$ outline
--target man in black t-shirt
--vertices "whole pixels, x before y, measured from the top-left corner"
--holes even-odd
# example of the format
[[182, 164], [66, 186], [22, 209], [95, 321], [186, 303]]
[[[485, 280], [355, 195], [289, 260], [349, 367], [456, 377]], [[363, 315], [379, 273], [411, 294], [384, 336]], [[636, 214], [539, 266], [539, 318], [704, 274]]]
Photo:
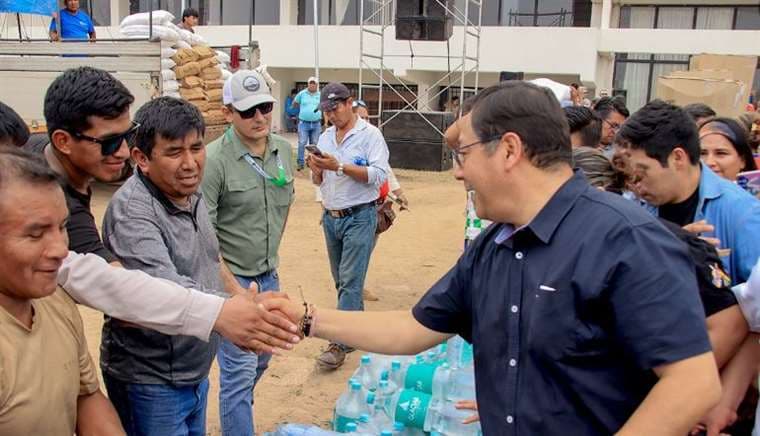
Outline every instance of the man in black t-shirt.
[[116, 262], [115, 257], [103, 246], [90, 207], [91, 192], [90, 185], [93, 180], [112, 182], [121, 176], [129, 155], [127, 140], [138, 126], [131, 120], [129, 109], [135, 99], [124, 85], [107, 72], [89, 67], [81, 67], [66, 71], [53, 82], [46, 92], [44, 111], [51, 143], [44, 149], [44, 155], [50, 166], [66, 179], [64, 191], [70, 212], [70, 219], [67, 225], [70, 250], [80, 253], [95, 253], [110, 263]]

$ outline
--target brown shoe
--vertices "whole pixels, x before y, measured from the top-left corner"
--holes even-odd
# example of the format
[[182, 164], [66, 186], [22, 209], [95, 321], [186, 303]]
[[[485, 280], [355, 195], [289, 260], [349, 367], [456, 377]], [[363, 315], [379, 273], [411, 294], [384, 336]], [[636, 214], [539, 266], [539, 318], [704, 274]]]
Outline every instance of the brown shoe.
[[323, 352], [317, 359], [317, 364], [323, 369], [334, 370], [338, 368], [345, 362], [346, 354], [345, 350], [338, 344], [331, 343], [326, 351]]
[[375, 293], [368, 289], [364, 289], [363, 292], [363, 299], [366, 301], [377, 301], [380, 299], [379, 298]]

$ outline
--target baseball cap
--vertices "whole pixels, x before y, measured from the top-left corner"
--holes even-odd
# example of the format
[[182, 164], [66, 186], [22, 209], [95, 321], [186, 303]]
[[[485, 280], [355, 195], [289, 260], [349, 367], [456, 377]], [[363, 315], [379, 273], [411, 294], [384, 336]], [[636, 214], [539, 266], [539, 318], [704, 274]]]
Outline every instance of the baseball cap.
[[307, 83], [314, 83], [319, 84], [319, 82], [317, 78], [313, 76], [312, 76], [308, 78]]
[[231, 104], [236, 109], [240, 111], [244, 111], [262, 103], [275, 102], [267, 83], [259, 72], [252, 70], [239, 70], [226, 80], [223, 89], [223, 104], [227, 105]]
[[323, 111], [331, 111], [335, 109], [339, 101], [349, 99], [351, 95], [347, 87], [341, 83], [331, 82], [324, 87], [321, 92], [319, 109]]

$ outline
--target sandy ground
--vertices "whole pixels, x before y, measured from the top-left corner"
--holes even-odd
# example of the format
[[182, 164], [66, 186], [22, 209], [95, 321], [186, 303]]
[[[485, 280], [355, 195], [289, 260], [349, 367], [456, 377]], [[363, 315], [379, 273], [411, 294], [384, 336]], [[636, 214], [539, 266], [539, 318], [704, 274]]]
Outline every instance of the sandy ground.
[[[410, 201], [411, 211], [401, 213], [394, 226], [381, 237], [372, 257], [366, 285], [381, 297], [380, 301], [366, 303], [366, 310], [408, 310], [430, 286], [452, 266], [460, 254], [464, 225], [464, 193], [461, 183], [454, 180], [450, 172], [432, 173], [398, 170], [397, 176]], [[275, 357], [255, 391], [255, 415], [258, 432], [269, 431], [282, 422], [314, 423], [327, 428], [335, 401], [346, 385], [346, 381], [357, 367], [361, 352], [350, 354], [345, 365], [337, 371], [326, 373], [316, 369], [314, 359], [326, 344], [324, 340], [308, 339], [288, 354]], [[335, 307], [336, 297], [319, 220], [321, 208], [314, 200], [314, 189], [305, 175], [296, 179], [296, 200], [292, 208], [280, 251], [281, 263], [279, 270], [282, 289], [297, 298], [301, 287], [307, 300], [323, 307]], [[81, 308], [91, 355], [98, 363], [102, 320], [101, 313], [85, 308]], [[216, 363], [212, 369], [207, 418], [207, 432], [211, 435], [220, 435], [218, 396], [218, 370]], [[93, 211], [99, 224], [108, 200], [117, 187], [97, 185], [94, 190]]]

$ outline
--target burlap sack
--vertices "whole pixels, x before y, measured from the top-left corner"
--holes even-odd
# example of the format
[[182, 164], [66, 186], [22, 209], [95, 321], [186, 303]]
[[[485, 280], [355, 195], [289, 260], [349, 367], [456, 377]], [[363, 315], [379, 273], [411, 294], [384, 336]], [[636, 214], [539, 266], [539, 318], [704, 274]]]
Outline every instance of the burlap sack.
[[183, 99], [188, 100], [195, 100], [206, 99], [205, 95], [201, 87], [196, 87], [194, 88], [180, 88], [179, 92]]
[[198, 57], [198, 59], [204, 59], [214, 57], [216, 56], [216, 53], [210, 47], [201, 45], [195, 45], [192, 50], [195, 52]]
[[177, 50], [177, 51], [171, 58], [178, 66], [197, 61], [199, 57], [197, 53], [191, 49], [182, 48]]
[[211, 125], [224, 124], [226, 121], [224, 114], [221, 110], [215, 109], [217, 110], [209, 110], [203, 114], [206, 125]]
[[201, 70], [197, 62], [191, 62], [186, 64], [175, 67], [175, 72], [177, 79], [183, 79], [184, 77], [198, 75], [201, 71]]
[[208, 58], [202, 59], [198, 61], [200, 68], [203, 69], [215, 66], [219, 64], [219, 62], [215, 57], [212, 57]]
[[223, 105], [221, 101], [209, 101], [208, 104], [208, 110], [211, 111], [215, 110], [219, 110], [221, 111], [223, 107]]
[[205, 80], [204, 83], [204, 89], [208, 90], [215, 89], [222, 89], [225, 81], [222, 79], [212, 79], [210, 80]]
[[204, 81], [200, 77], [192, 75], [194, 76], [186, 76], [180, 80], [180, 87], [185, 88], [191, 88], [200, 87], [204, 86]]
[[194, 105], [202, 112], [204, 112], [208, 110], [208, 103], [205, 99], [200, 99], [188, 100], [188, 102]]
[[222, 89], [212, 89], [208, 90], [205, 90], [205, 94], [207, 99], [211, 102], [212, 101], [222, 101], [222, 97], [223, 91]]
[[222, 75], [221, 69], [217, 66], [213, 66], [215, 67], [211, 67], [203, 69], [201, 73], [201, 78], [205, 80], [210, 80], [221, 79]]

